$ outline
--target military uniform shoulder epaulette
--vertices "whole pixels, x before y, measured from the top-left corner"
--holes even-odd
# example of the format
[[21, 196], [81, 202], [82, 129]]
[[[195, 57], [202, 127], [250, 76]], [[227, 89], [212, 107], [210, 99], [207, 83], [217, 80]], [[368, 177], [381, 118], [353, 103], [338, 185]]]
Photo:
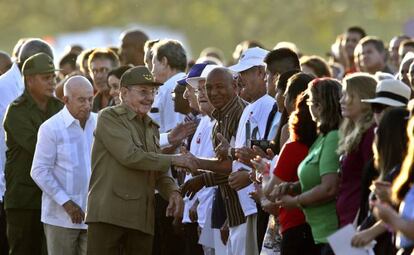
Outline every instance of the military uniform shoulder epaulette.
[[115, 112], [116, 114], [121, 115], [125, 114], [127, 113], [127, 109], [126, 111], [125, 107], [118, 105], [116, 106], [110, 107], [109, 106], [106, 110]]
[[155, 122], [155, 121], [151, 119], [151, 122], [150, 122], [152, 126], [158, 130], [160, 128], [159, 124]]

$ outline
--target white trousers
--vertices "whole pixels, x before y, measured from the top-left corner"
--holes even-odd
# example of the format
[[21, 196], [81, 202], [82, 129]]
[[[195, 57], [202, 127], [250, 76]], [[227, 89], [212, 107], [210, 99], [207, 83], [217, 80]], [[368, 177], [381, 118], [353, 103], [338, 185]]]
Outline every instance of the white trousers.
[[246, 223], [230, 228], [229, 239], [227, 245], [227, 255], [259, 255], [258, 249], [257, 234], [257, 214], [253, 214], [246, 217]]

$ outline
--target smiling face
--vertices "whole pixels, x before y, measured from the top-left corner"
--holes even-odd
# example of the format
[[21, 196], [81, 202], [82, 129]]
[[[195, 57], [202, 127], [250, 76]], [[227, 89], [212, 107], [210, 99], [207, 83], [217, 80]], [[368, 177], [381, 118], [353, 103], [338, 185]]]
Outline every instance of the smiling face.
[[227, 70], [222, 68], [215, 68], [208, 76], [206, 82], [206, 90], [208, 98], [211, 103], [215, 109], [221, 109], [233, 99], [236, 95], [236, 82], [233, 78], [231, 73]]
[[121, 87], [121, 94], [122, 102], [126, 105], [140, 117], [144, 117], [150, 110], [152, 106], [157, 89], [158, 88], [150, 85], [135, 85], [137, 86]]
[[210, 115], [213, 112], [214, 108], [209, 101], [207, 97], [205, 83], [206, 83], [205, 80], [200, 80], [199, 83], [198, 89], [196, 94], [199, 107], [200, 111], [204, 114]]
[[[188, 101], [190, 108], [198, 112], [199, 110], [199, 106], [197, 100], [196, 94], [195, 93], [195, 89], [189, 85], [187, 83], [183, 96], [184, 99], [188, 100]], [[206, 81], [202, 82], [205, 83], [205, 82]]]

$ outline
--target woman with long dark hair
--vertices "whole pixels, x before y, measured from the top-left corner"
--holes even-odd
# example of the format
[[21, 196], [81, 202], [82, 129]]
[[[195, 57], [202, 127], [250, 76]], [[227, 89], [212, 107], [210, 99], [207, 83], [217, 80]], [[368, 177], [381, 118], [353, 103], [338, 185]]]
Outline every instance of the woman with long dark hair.
[[[371, 212], [369, 204], [369, 197], [371, 201], [378, 200], [391, 204], [389, 195], [391, 184], [399, 172], [401, 164], [406, 154], [407, 137], [406, 132], [408, 111], [403, 108], [393, 108], [385, 111], [383, 116], [376, 131], [373, 147], [375, 174], [376, 176], [371, 189], [375, 189], [371, 194], [362, 196], [361, 199], [360, 211], [368, 211], [366, 218], [360, 223], [359, 230], [352, 240], [352, 245], [359, 247], [365, 246], [375, 239], [377, 243], [374, 248], [375, 254], [382, 255], [391, 255], [396, 253], [392, 239], [392, 235], [381, 221], [377, 221]], [[367, 189], [371, 182], [363, 181], [367, 187], [361, 187]]]
[[338, 178], [339, 157], [336, 152], [339, 140], [338, 129], [342, 119], [339, 101], [341, 96], [341, 85], [337, 80], [325, 78], [323, 79], [316, 79], [309, 83], [307, 92], [309, 96], [307, 102], [312, 118], [316, 123], [318, 136], [316, 140], [310, 148], [307, 156], [300, 164], [298, 168], [299, 181], [283, 183], [275, 187], [269, 198], [284, 208], [290, 209], [298, 207], [302, 209], [306, 217], [306, 221], [311, 227], [312, 233], [317, 249], [316, 254], [334, 254], [327, 243], [327, 237], [338, 229], [338, 222], [335, 205], [335, 198], [337, 194], [339, 177]]
[[374, 203], [374, 215], [385, 223], [387, 227], [392, 229], [397, 232], [396, 239], [396, 246], [400, 249], [397, 254], [407, 255], [412, 253], [414, 246], [414, 185], [413, 187], [414, 179], [414, 118], [411, 116], [407, 130], [407, 134], [409, 138], [408, 151], [402, 165], [400, 173], [396, 178], [392, 186], [392, 201], [395, 206], [399, 206], [399, 214], [389, 204], [378, 201]]

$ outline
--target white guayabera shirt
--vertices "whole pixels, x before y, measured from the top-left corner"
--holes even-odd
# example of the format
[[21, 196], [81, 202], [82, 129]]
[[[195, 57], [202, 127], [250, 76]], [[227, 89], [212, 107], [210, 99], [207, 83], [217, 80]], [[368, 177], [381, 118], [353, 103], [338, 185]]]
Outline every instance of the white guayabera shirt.
[[41, 125], [38, 134], [38, 138], [31, 171], [31, 175], [33, 179], [43, 192], [42, 197], [41, 220], [44, 223], [65, 228], [86, 229], [87, 225], [83, 223], [79, 224], [73, 224], [69, 215], [67, 214], [62, 205], [67, 201], [71, 200], [81, 207], [84, 212], [86, 212], [87, 198], [89, 181], [91, 173], [91, 150], [93, 139], [93, 133], [96, 127], [97, 115], [92, 112], [83, 129], [80, 125], [79, 121], [72, 116], [65, 106], [62, 110]]

